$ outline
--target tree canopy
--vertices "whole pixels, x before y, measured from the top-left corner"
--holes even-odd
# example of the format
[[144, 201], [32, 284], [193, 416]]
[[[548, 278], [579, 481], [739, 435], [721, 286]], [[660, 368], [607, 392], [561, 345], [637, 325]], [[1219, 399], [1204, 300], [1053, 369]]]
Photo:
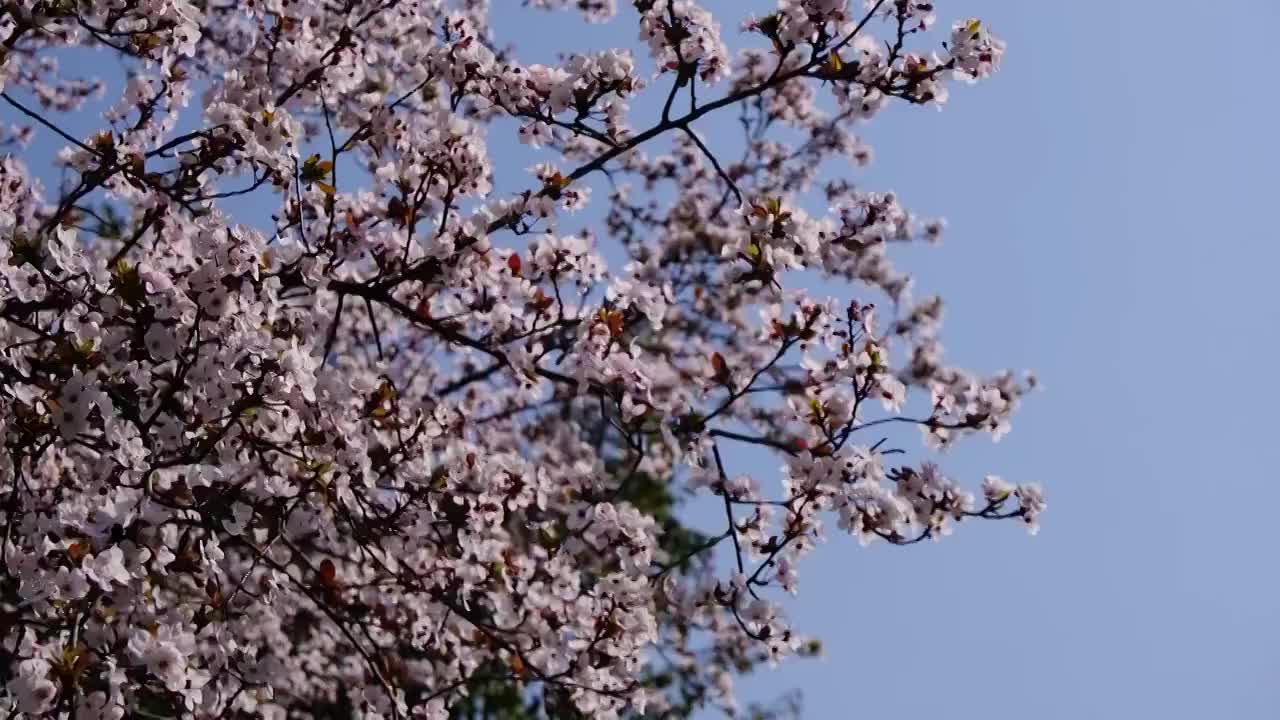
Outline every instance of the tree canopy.
[[[853, 129], [893, 102], [940, 108], [953, 84], [981, 81], [999, 69], [1005, 45], [977, 18], [935, 25], [934, 3], [917, 0], [780, 0], [766, 16], [719, 18], [693, 0], [525, 0], [525, 5], [639, 27], [638, 48], [565, 54], [557, 64], [530, 64], [491, 27], [486, 0], [11, 0], [0, 3], [0, 295], [0, 707], [9, 717], [394, 718], [687, 717], [705, 707], [760, 717], [794, 713], [794, 702], [744, 709], [734, 698], [734, 677], [821, 645], [788, 620], [778, 600], [797, 590], [799, 562], [827, 532], [902, 546], [940, 537], [968, 519], [1013, 519], [1034, 529], [1045, 502], [1037, 485], [949, 477], [927, 454], [972, 435], [1002, 436], [1033, 377], [964, 371], [943, 359], [940, 298], [913, 294], [912, 279], [889, 260], [894, 244], [939, 241], [945, 225], [910, 212], [897, 195], [856, 186], [846, 171], [873, 158]], [[699, 123], [717, 113], [740, 120], [739, 155], [714, 152]], [[536, 148], [541, 161], [529, 170], [490, 150], [499, 133]], [[701, 498], [723, 515], [717, 527], [691, 522], [683, 503]], [[101, 115], [84, 108], [108, 90], [119, 98]], [[49, 157], [29, 151], [34, 136], [62, 149]], [[250, 217], [249, 201], [274, 208], [270, 219]], [[80, 76], [97, 64], [118, 83]], [[892, 431], [918, 427], [922, 448]]]

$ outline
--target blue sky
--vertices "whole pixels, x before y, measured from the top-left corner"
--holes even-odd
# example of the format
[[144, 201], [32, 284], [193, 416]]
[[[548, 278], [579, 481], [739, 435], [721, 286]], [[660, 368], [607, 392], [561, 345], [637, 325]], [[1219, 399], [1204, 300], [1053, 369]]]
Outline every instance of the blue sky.
[[864, 129], [879, 158], [864, 182], [897, 190], [913, 208], [949, 217], [947, 244], [911, 258], [922, 288], [936, 289], [950, 302], [944, 341], [954, 359], [980, 367], [1034, 367], [1045, 382], [1001, 444], [966, 446], [946, 460], [956, 476], [977, 478], [986, 471], [1043, 482], [1051, 498], [1042, 533], [1028, 539], [1009, 526], [974, 527], [930, 547], [861, 549], [849, 542], [832, 542], [806, 566], [795, 616], [825, 636], [826, 660], [792, 665], [745, 689], [803, 688], [809, 717], [1160, 718], [1254, 718], [1274, 716], [1280, 706], [1280, 607], [1268, 510], [1280, 497], [1275, 481], [1276, 444], [1269, 438], [1277, 311], [1269, 277], [1279, 256], [1272, 209], [1277, 183], [1276, 101], [1250, 69], [1269, 66], [1279, 5], [1260, 2], [1034, 2], [952, 0], [938, 5], [944, 21], [959, 13], [981, 16], [1010, 43], [1004, 71], [984, 86], [957, 89], [944, 113], [910, 111], [886, 115]]
[[[1272, 292], [1280, 251], [1276, 220], [1280, 148], [1275, 131], [1280, 102], [1271, 86], [1278, 3], [1261, 0], [1076, 0], [947, 0], [939, 3], [940, 24], [971, 14], [982, 18], [1010, 44], [1002, 73], [977, 87], [955, 87], [945, 112], [897, 107], [861, 129], [878, 159], [854, 175], [865, 188], [896, 190], [917, 212], [948, 217], [949, 232], [942, 247], [897, 254], [898, 262], [916, 274], [921, 291], [937, 291], [949, 302], [943, 340], [952, 361], [977, 369], [1034, 368], [1043, 382], [999, 445], [975, 439], [942, 459], [951, 474], [975, 484], [988, 472], [1044, 485], [1051, 504], [1034, 539], [1012, 523], [969, 525], [944, 542], [907, 548], [862, 547], [836, 536], [801, 566], [801, 595], [790, 604], [797, 626], [825, 640], [824, 659], [792, 662], [739, 684], [745, 698], [762, 700], [794, 687], [805, 692], [806, 717], [982, 718], [1263, 718], [1280, 712], [1280, 590], [1271, 515], [1280, 504], [1277, 442], [1271, 437], [1279, 305]], [[519, 9], [515, 0], [495, 0], [497, 27], [533, 58], [635, 42], [629, 11], [611, 27], [586, 29], [567, 15], [541, 16]], [[736, 48], [748, 41], [732, 29], [754, 2], [711, 0]], [[706, 134], [735, 131], [730, 114], [698, 124]], [[531, 161], [537, 154], [497, 140], [492, 151]]]
[[[957, 88], [943, 113], [900, 107], [862, 128], [878, 159], [858, 176], [864, 186], [896, 190], [913, 209], [950, 219], [944, 246], [898, 256], [918, 276], [920, 289], [938, 291], [950, 302], [944, 342], [954, 360], [979, 368], [1035, 368], [1044, 382], [1003, 442], [963, 445], [943, 460], [955, 476], [977, 480], [986, 472], [1043, 483], [1051, 497], [1042, 533], [1030, 539], [1013, 525], [971, 525], [943, 543], [905, 549], [869, 548], [835, 537], [802, 567], [802, 593], [791, 605], [796, 624], [826, 640], [825, 659], [795, 662], [739, 684], [745, 697], [763, 699], [794, 686], [805, 692], [806, 717], [985, 718], [1264, 718], [1280, 709], [1280, 609], [1267, 510], [1279, 500], [1268, 419], [1276, 394], [1267, 379], [1278, 340], [1268, 277], [1280, 256], [1268, 200], [1277, 187], [1276, 100], [1254, 77], [1270, 64], [1271, 26], [1280, 8], [1263, 2], [1013, 2], [1009, 0], [952, 0], [939, 4], [943, 23], [965, 14], [981, 16], [1010, 43], [1003, 73], [984, 85]], [[707, 134], [732, 130], [730, 117], [700, 125]], [[733, 17], [736, 3], [707, 3]], [[533, 32], [530, 41], [567, 35]]]
[[[1033, 368], [1044, 382], [999, 445], [977, 439], [942, 458], [951, 474], [975, 483], [987, 472], [1045, 485], [1051, 505], [1034, 539], [1012, 524], [971, 524], [941, 543], [906, 548], [864, 547], [836, 536], [801, 566], [801, 595], [790, 604], [797, 626], [825, 640], [824, 659], [792, 662], [738, 684], [744, 697], [762, 700], [793, 687], [805, 692], [805, 717], [982, 718], [1262, 718], [1280, 712], [1280, 592], [1270, 514], [1280, 501], [1271, 415], [1279, 396], [1269, 380], [1278, 343], [1274, 272], [1280, 257], [1275, 211], [1280, 155], [1275, 129], [1279, 104], [1267, 81], [1280, 5], [1271, 2], [949, 0], [938, 3], [941, 24], [972, 15], [982, 18], [1010, 44], [1003, 71], [984, 85], [955, 87], [945, 112], [896, 107], [861, 129], [878, 160], [855, 176], [864, 187], [896, 190], [913, 210], [949, 218], [944, 245], [897, 255], [917, 277], [920, 291], [937, 291], [949, 302], [943, 341], [952, 360], [977, 369]], [[533, 54], [601, 47], [632, 39], [633, 26], [582, 32], [564, 17], [541, 22], [515, 10], [497, 15]], [[730, 26], [755, 3], [706, 2]], [[702, 120], [698, 128], [714, 138], [734, 133], [733, 116]], [[738, 473], [761, 465], [739, 457]]]

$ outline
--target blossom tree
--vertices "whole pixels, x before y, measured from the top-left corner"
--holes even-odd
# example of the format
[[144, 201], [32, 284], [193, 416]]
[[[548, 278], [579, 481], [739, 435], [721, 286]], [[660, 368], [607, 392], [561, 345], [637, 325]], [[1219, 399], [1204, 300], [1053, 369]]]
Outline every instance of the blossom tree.
[[[527, 0], [538, 9], [579, 11], [591, 22], [638, 23], [641, 49], [567, 55], [556, 65], [527, 64], [490, 29], [485, 0], [9, 0], [0, 4], [0, 145], [0, 664], [0, 709], [9, 717], [685, 717], [708, 706], [738, 714], [731, 681], [757, 664], [815, 651], [818, 643], [792, 628], [777, 602], [797, 589], [799, 562], [828, 531], [902, 546], [942, 536], [966, 519], [1017, 519], [1033, 529], [1044, 502], [1037, 487], [989, 477], [970, 493], [888, 429], [915, 426], [932, 449], [978, 433], [999, 437], [1033, 379], [972, 373], [946, 364], [937, 338], [941, 300], [912, 298], [910, 278], [888, 260], [891, 244], [937, 240], [943, 224], [918, 218], [893, 193], [868, 191], [818, 168], [831, 157], [866, 165], [872, 154], [851, 129], [893, 102], [940, 107], [953, 81], [977, 82], [997, 70], [1005, 46], [976, 18], [934, 29], [935, 3], [913, 0], [779, 0], [774, 13], [742, 19], [740, 34], [692, 0]], [[69, 51], [121, 68], [120, 98], [100, 117], [82, 109], [105, 86], [62, 71]], [[698, 124], [715, 113], [739, 117], [742, 156], [716, 156]], [[495, 133], [510, 133], [543, 156], [534, 168], [505, 168], [487, 149]], [[679, 504], [691, 498], [713, 503], [719, 527], [691, 522]], [[64, 146], [55, 158], [33, 158], [21, 151], [35, 133]], [[277, 208], [269, 221], [243, 217], [245, 195]], [[43, 189], [27, 166], [61, 168], [57, 191]], [[819, 278], [846, 294], [827, 298], [805, 290]], [[516, 194], [493, 190], [496, 177], [528, 184]]]

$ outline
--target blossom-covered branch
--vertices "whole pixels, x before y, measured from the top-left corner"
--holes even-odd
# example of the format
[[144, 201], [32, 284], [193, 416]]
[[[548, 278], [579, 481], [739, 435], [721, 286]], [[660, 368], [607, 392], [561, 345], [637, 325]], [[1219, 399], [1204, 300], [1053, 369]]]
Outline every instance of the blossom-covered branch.
[[[779, 0], [775, 13], [742, 19], [735, 39], [707, 9], [690, 0], [530, 0], [540, 10], [577, 9], [593, 22], [635, 23], [644, 50], [573, 54], [554, 65], [524, 64], [489, 25], [485, 3], [470, 0], [206, 1], [19, 0], [0, 4], [0, 89], [9, 125], [0, 132], [0, 702], [7, 717], [687, 717], [705, 706], [737, 712], [732, 679], [759, 664], [818, 650], [781, 612], [776, 593], [797, 591], [799, 563], [829, 524], [865, 543], [917, 544], [973, 519], [1017, 519], [1033, 529], [1046, 504], [1037, 486], [989, 477], [972, 493], [905, 444], [892, 428], [919, 427], [928, 450], [980, 433], [1000, 438], [1033, 378], [972, 373], [947, 364], [938, 341], [942, 301], [913, 298], [911, 279], [889, 261], [891, 244], [939, 240], [943, 222], [918, 218], [893, 193], [868, 191], [822, 169], [828, 158], [868, 165], [873, 152], [852, 130], [892, 101], [940, 107], [952, 81], [981, 81], [999, 68], [1004, 46], [979, 19], [960, 19], [936, 39], [933, 3], [910, 0]], [[502, 119], [543, 158], [527, 175], [489, 153]], [[721, 156], [705, 132], [713, 117], [742, 126], [741, 155]], [[68, 47], [115, 67], [107, 81], [64, 74]], [[679, 507], [702, 494], [713, 499], [724, 523], [700, 529]], [[84, 106], [116, 80], [120, 97], [97, 119]], [[497, 173], [522, 178], [527, 190], [510, 196], [493, 189]], [[61, 149], [50, 157], [14, 152], [36, 138]], [[845, 289], [839, 298], [807, 290], [819, 275]], [[274, 208], [269, 223], [248, 217], [246, 197]]]

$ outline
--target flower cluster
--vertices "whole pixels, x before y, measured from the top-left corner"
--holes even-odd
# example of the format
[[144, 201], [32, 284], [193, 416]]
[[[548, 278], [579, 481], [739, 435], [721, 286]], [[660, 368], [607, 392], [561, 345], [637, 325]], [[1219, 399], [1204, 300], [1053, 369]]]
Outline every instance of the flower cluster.
[[729, 50], [721, 38], [719, 23], [712, 14], [693, 0], [641, 0], [635, 4], [640, 11], [640, 38], [648, 45], [651, 56], [659, 67], [677, 72], [682, 83], [695, 74], [705, 82], [713, 83], [728, 76], [730, 61]]
[[[1039, 487], [987, 476], [978, 494], [910, 451], [892, 427], [919, 427], [927, 447], [946, 447], [972, 434], [1000, 438], [1034, 380], [954, 368], [941, 353], [942, 300], [912, 298], [912, 279], [889, 260], [894, 244], [937, 241], [943, 224], [911, 213], [898, 198], [818, 171], [833, 156], [866, 167], [874, 153], [851, 129], [891, 101], [940, 105], [950, 80], [982, 80], [998, 68], [1004, 46], [978, 20], [961, 20], [937, 53], [912, 49], [934, 21], [933, 2], [782, 0], [731, 55], [716, 17], [693, 0], [635, 0], [647, 57], [621, 49], [526, 65], [491, 32], [484, 2], [352, 0], [346, 3], [44, 0], [10, 3], [0, 13], [0, 99], [23, 124], [0, 132], [0, 645], [0, 711], [10, 718], [239, 717], [689, 717], [709, 706], [737, 713], [733, 680], [759, 665], [821, 648], [788, 621], [776, 594], [799, 591], [801, 562], [831, 526], [863, 542], [918, 543], [979, 519], [1018, 519], [1034, 531], [1046, 504]], [[100, 122], [81, 109], [105, 84], [62, 74], [68, 47], [128, 70]], [[741, 156], [716, 156], [697, 124], [710, 113], [740, 112]], [[533, 168], [503, 168], [488, 141], [508, 132], [540, 153]], [[680, 502], [700, 495], [723, 508], [723, 525], [698, 527], [683, 519]], [[593, 22], [615, 17], [611, 0], [536, 0], [537, 9], [577, 9]], [[50, 158], [10, 153], [34, 135], [63, 146]], [[659, 119], [629, 108], [646, 84], [658, 85]], [[817, 275], [847, 287], [847, 297], [819, 297], [804, 288]], [[527, 185], [514, 195], [496, 191], [499, 171]], [[66, 179], [48, 192], [36, 178], [50, 172]], [[270, 205], [269, 220], [244, 209]]]

